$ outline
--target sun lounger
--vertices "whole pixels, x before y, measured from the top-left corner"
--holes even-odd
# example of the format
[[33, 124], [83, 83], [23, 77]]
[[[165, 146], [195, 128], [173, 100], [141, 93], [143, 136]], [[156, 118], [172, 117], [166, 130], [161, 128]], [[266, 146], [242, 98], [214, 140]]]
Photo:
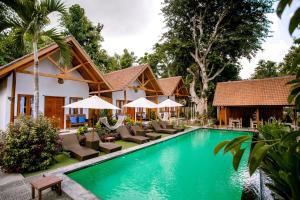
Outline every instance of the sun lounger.
[[97, 133], [94, 133], [94, 137], [92, 133], [87, 133], [86, 136], [87, 140], [93, 137], [94, 140], [98, 140], [99, 142], [99, 150], [106, 153], [110, 153], [121, 150], [122, 148], [122, 146], [111, 142], [103, 143], [100, 139]]
[[127, 127], [125, 126], [121, 126], [117, 129], [117, 133], [119, 133], [121, 137], [122, 140], [127, 141], [135, 142], [136, 143], [141, 144], [149, 141], [149, 138], [148, 137], [140, 136], [132, 136], [129, 131]]
[[99, 152], [89, 148], [81, 146], [80, 145], [76, 135], [74, 134], [66, 134], [64, 135], [60, 135], [60, 137], [62, 140], [62, 145], [63, 149], [70, 152], [72, 157], [73, 157], [78, 160], [81, 161], [96, 157], [99, 155]]
[[170, 124], [166, 121], [160, 121], [159, 123], [162, 128], [165, 129], [174, 129], [178, 131], [179, 132], [181, 132], [185, 130], [184, 128], [175, 127], [174, 125]]
[[161, 138], [161, 135], [158, 134], [154, 132], [148, 132], [148, 131], [141, 128], [140, 126], [136, 125], [134, 126], [132, 126], [132, 130], [133, 130], [135, 136], [145, 136], [151, 139], [152, 140], [158, 139]]
[[158, 122], [154, 121], [151, 122], [152, 126], [156, 132], [161, 133], [174, 134], [178, 132], [178, 130], [172, 129], [166, 129], [162, 128]]

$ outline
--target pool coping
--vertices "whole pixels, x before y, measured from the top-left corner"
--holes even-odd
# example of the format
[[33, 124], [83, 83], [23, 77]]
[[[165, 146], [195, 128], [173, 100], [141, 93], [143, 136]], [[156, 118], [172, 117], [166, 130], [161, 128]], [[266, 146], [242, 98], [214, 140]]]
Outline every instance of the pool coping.
[[108, 160], [140, 150], [150, 146], [152, 146], [166, 141], [183, 135], [195, 130], [200, 129], [205, 127], [196, 126], [192, 126], [194, 127], [189, 128], [182, 132], [167, 136], [161, 139], [155, 140], [126, 149], [112, 153], [111, 153], [77, 163], [64, 167], [45, 173], [46, 177], [52, 175], [62, 178], [62, 184], [61, 186], [63, 191], [70, 197], [75, 200], [97, 200], [101, 199], [93, 194], [93, 193], [86, 189], [78, 183], [67, 176], [66, 174], [91, 166], [104, 162]]

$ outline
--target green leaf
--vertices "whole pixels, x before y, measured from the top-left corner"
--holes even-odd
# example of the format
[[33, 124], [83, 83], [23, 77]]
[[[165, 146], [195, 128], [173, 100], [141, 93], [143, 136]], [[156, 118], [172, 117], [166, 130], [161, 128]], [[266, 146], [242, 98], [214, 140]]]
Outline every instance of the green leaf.
[[214, 154], [216, 155], [223, 147], [229, 143], [229, 142], [227, 139], [226, 141], [220, 142], [214, 149]]
[[239, 149], [236, 153], [233, 158], [233, 166], [236, 171], [237, 171], [242, 157], [244, 153], [245, 149], [244, 147], [243, 149]]
[[289, 27], [289, 31], [291, 35], [299, 25], [300, 21], [300, 8], [298, 8], [295, 12], [290, 21]]
[[287, 5], [290, 5], [291, 4], [291, 0], [282, 0], [280, 1], [279, 1], [276, 11], [277, 14], [280, 18], [282, 14]]
[[263, 142], [259, 142], [254, 146], [250, 160], [249, 167], [250, 175], [252, 175], [259, 166], [261, 163], [261, 162], [267, 153], [267, 151], [273, 146], [271, 145], [267, 145]]
[[226, 146], [224, 150], [224, 154], [225, 153], [232, 150], [241, 145], [241, 143], [242, 143], [250, 139], [252, 137], [245, 135], [247, 136], [241, 136], [234, 139], [229, 142]]

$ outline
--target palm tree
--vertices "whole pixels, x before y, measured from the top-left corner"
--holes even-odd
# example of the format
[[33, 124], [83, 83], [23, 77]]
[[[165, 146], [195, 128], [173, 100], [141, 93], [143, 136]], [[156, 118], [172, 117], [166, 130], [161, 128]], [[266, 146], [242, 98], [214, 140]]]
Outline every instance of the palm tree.
[[39, 110], [39, 68], [38, 49], [37, 45], [41, 38], [49, 38], [53, 41], [59, 46], [60, 50], [60, 59], [59, 63], [66, 65], [70, 63], [70, 55], [68, 45], [65, 43], [64, 36], [60, 33], [54, 28], [49, 29], [47, 30], [46, 28], [50, 23], [49, 15], [55, 12], [62, 14], [66, 13], [65, 12], [65, 7], [63, 3], [59, 0], [0, 0], [0, 32], [8, 29], [14, 30], [15, 36], [15, 42], [23, 49], [25, 45], [25, 41], [29, 41], [32, 45], [34, 58], [34, 108], [33, 117], [37, 118]]

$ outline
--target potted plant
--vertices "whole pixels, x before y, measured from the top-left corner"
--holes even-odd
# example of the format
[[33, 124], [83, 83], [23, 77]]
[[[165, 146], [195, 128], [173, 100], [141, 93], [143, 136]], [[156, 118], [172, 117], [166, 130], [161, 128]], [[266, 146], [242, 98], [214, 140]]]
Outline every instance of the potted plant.
[[88, 131], [88, 126], [86, 124], [83, 126], [81, 126], [78, 128], [76, 133], [80, 144], [83, 145], [85, 145], [86, 137], [85, 138], [85, 133], [89, 132]]

